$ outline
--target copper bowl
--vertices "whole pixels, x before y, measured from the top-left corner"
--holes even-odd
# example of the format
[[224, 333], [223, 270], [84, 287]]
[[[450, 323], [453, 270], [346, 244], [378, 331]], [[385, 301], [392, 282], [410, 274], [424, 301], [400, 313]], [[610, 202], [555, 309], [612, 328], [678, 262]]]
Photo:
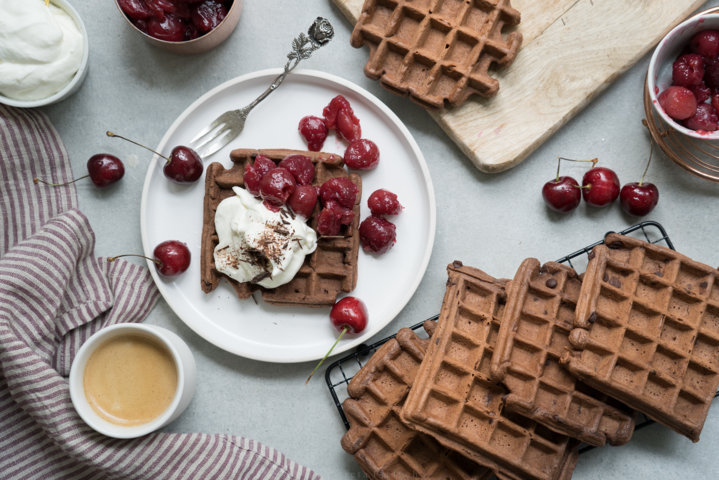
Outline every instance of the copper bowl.
[[153, 37], [144, 32], [136, 26], [131, 21], [122, 10], [116, 0], [115, 3], [122, 17], [130, 27], [134, 31], [141, 36], [148, 42], [153, 45], [174, 53], [181, 54], [195, 54], [209, 51], [226, 40], [235, 29], [238, 23], [241, 14], [242, 0], [234, 0], [226, 16], [219, 25], [210, 31], [199, 37], [191, 40], [177, 42], [162, 40]]

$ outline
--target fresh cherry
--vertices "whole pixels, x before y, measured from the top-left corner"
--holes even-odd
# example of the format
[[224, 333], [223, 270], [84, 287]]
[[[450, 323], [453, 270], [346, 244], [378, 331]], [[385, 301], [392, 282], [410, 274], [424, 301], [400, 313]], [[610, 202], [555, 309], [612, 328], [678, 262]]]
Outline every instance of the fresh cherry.
[[189, 268], [191, 257], [189, 249], [185, 243], [177, 240], [168, 240], [157, 245], [153, 251], [154, 258], [148, 258], [143, 255], [129, 254], [120, 255], [106, 258], [109, 263], [119, 258], [129, 256], [135, 256], [147, 259], [154, 262], [159, 273], [165, 276], [174, 276], [184, 272]]
[[359, 170], [370, 170], [376, 168], [379, 161], [380, 153], [376, 144], [370, 140], [358, 138], [350, 142], [344, 153], [344, 161], [348, 168]]
[[684, 121], [684, 125], [688, 128], [697, 131], [713, 132], [713, 131], [717, 130], [719, 122], [719, 115], [717, 115], [717, 111], [713, 105], [709, 103], [702, 103], [697, 106], [695, 114]]
[[146, 149], [166, 160], [163, 170], [164, 175], [171, 180], [181, 184], [192, 183], [198, 180], [202, 174], [203, 170], [202, 158], [192, 149], [182, 145], [174, 147], [169, 158], [153, 150], [146, 146], [135, 141], [108, 131], [107, 130], [106, 135], [112, 137], [116, 137], [124, 140]]
[[259, 195], [259, 190], [260, 182], [264, 175], [278, 166], [269, 157], [260, 154], [255, 157], [253, 164], [245, 164], [243, 181], [246, 189], [254, 195]]
[[658, 203], [659, 195], [658, 189], [654, 184], [647, 182], [632, 182], [623, 186], [620, 192], [620, 203], [623, 210], [630, 215], [639, 216], [644, 216], [651, 212]]
[[358, 187], [347, 177], [334, 177], [324, 182], [320, 188], [320, 197], [323, 203], [334, 200], [344, 207], [349, 209], [353, 208], [356, 202], [359, 191]]
[[88, 174], [77, 178], [71, 181], [60, 184], [54, 184], [38, 178], [33, 179], [34, 183], [41, 183], [52, 186], [64, 186], [89, 177], [95, 186], [100, 187], [105, 187], [119, 181], [124, 175], [124, 166], [121, 160], [117, 157], [110, 154], [103, 153], [101, 154], [96, 154], [90, 157], [87, 163]]
[[690, 48], [691, 52], [695, 53], [707, 58], [716, 58], [719, 54], [719, 31], [715, 30], [705, 30], [695, 34], [690, 40]]
[[315, 173], [315, 168], [310, 158], [304, 155], [298, 154], [291, 154], [282, 159], [277, 166], [287, 169], [293, 176], [298, 185], [311, 185], [314, 179]]
[[371, 215], [362, 221], [359, 227], [360, 242], [365, 251], [380, 254], [385, 253], [393, 246], [396, 241], [396, 228], [394, 224], [382, 217]]
[[168, 240], [157, 245], [152, 253], [160, 263], [157, 268], [160, 273], [166, 276], [173, 276], [181, 273], [185, 271], [189, 268], [191, 257], [189, 249], [186, 244], [177, 240]]
[[695, 85], [699, 85], [702, 81], [704, 76], [704, 61], [701, 55], [693, 53], [689, 53], [679, 56], [674, 62], [672, 66], [672, 84], [677, 86], [690, 87]]
[[562, 157], [558, 157], [557, 169], [555, 178], [545, 183], [542, 189], [542, 196], [547, 206], [554, 211], [562, 213], [567, 213], [575, 209], [579, 204], [581, 200], [581, 188], [578, 182], [572, 177], [559, 175], [562, 160], [576, 162], [591, 162], [593, 167], [597, 165], [598, 159], [596, 158], [588, 160], [578, 160]]
[[609, 168], [603, 167], [594, 167], [586, 172], [583, 177], [582, 186], [582, 194], [583, 198], [589, 205], [599, 207], [607, 205], [611, 203], [619, 196], [620, 190], [620, 182], [615, 172]]
[[395, 215], [400, 213], [403, 207], [400, 203], [396, 194], [384, 189], [379, 189], [371, 193], [367, 202], [372, 215]]
[[684, 87], [678, 86], [670, 86], [659, 94], [658, 99], [659, 104], [668, 116], [675, 120], [684, 120], [694, 115], [697, 107], [697, 101], [692, 91]]
[[297, 214], [309, 218], [313, 213], [318, 197], [317, 187], [310, 185], [297, 185], [287, 202], [287, 204], [292, 211]]
[[650, 152], [648, 160], [643, 173], [639, 182], [632, 182], [623, 186], [620, 192], [620, 204], [623, 210], [630, 215], [639, 216], [644, 216], [651, 212], [658, 203], [659, 196], [659, 192], [657, 188], [654, 184], [644, 181], [647, 172], [652, 159], [652, 156], [654, 143], [652, 142], [650, 146]]
[[305, 140], [310, 151], [320, 151], [328, 134], [328, 129], [324, 119], [316, 116], [305, 116], [300, 120], [298, 128], [299, 132]]
[[296, 187], [296, 181], [288, 169], [278, 167], [271, 170], [266, 174], [262, 178], [259, 185], [259, 190], [261, 198], [267, 202], [277, 205], [281, 205], [285, 204], [292, 194]]
[[567, 213], [575, 209], [579, 204], [581, 200], [581, 188], [577, 180], [569, 176], [559, 176], [545, 183], [542, 189], [542, 195], [545, 202], [549, 208], [557, 212], [563, 213]]
[[346, 333], [355, 334], [361, 333], [365, 329], [368, 322], [368, 313], [366, 305], [358, 297], [348, 296], [342, 298], [334, 304], [330, 312], [330, 320], [332, 324], [340, 333], [335, 342], [309, 375], [305, 383], [307, 383], [334, 349], [340, 340]]

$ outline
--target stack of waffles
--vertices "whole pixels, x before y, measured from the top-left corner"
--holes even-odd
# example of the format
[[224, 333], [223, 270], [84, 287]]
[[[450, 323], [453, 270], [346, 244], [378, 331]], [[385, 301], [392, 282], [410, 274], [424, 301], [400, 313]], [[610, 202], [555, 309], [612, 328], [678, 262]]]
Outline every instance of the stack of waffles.
[[667, 248], [613, 233], [591, 252], [586, 272], [581, 276], [567, 265], [528, 258], [521, 264], [512, 280], [497, 279], [480, 270], [457, 262], [449, 265], [446, 290], [437, 324], [426, 327], [431, 337], [422, 340], [410, 331], [401, 331], [396, 338], [383, 345], [350, 382], [344, 407], [351, 425], [341, 444], [345, 450], [355, 456], [364, 472], [372, 479], [415, 478], [482, 478], [491, 473], [502, 479], [569, 479], [577, 462], [579, 445], [620, 445], [629, 441], [634, 430], [636, 411], [697, 441], [719, 382], [719, 272]]
[[[359, 175], [347, 171], [340, 156], [328, 153], [285, 149], [235, 149], [229, 154], [233, 164], [228, 168], [217, 162], [210, 164], [206, 172], [201, 253], [201, 285], [204, 292], [208, 293], [214, 290], [222, 279], [230, 283], [240, 298], [249, 298], [256, 290], [260, 291], [265, 302], [278, 305], [294, 305], [312, 307], [333, 305], [340, 293], [353, 291], [357, 282], [358, 255], [360, 243], [358, 230], [360, 214], [361, 182]], [[347, 177], [359, 188], [354, 210], [353, 223], [344, 229], [341, 235], [329, 237], [320, 237], [315, 251], [306, 257], [302, 267], [290, 282], [268, 290], [250, 282], [240, 283], [216, 270], [213, 252], [218, 243], [218, 238], [214, 223], [215, 213], [220, 202], [234, 194], [232, 187], [243, 186], [245, 166], [252, 163], [257, 155], [263, 155], [277, 163], [287, 156], [298, 154], [309, 157], [315, 166], [315, 174], [313, 185], [320, 186], [326, 181], [335, 177]], [[311, 227], [316, 228], [318, 207], [309, 222]]]

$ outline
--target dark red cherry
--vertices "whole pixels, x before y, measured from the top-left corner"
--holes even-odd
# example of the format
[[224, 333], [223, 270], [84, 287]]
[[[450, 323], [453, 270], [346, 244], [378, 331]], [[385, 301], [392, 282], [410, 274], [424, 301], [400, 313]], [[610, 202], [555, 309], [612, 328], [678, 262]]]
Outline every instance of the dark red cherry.
[[611, 203], [619, 196], [620, 188], [620, 182], [615, 172], [609, 168], [603, 167], [596, 167], [587, 171], [584, 175], [582, 185], [582, 194], [583, 198], [589, 205], [599, 207], [607, 205]]
[[304, 155], [298, 154], [293, 154], [285, 157], [279, 162], [278, 166], [287, 169], [293, 176], [298, 185], [311, 185], [314, 179], [315, 173], [315, 168], [310, 158]]
[[362, 301], [355, 297], [347, 296], [335, 303], [330, 312], [330, 319], [333, 326], [339, 331], [346, 329], [348, 333], [355, 334], [362, 332], [366, 327], [368, 319], [368, 314], [366, 306]]
[[378, 189], [369, 196], [367, 201], [369, 209], [373, 215], [395, 215], [400, 213], [403, 207], [400, 203], [396, 194], [384, 189]]
[[675, 120], [683, 120], [693, 116], [696, 111], [697, 106], [697, 102], [693, 92], [685, 87], [677, 86], [670, 86], [659, 94], [658, 99], [659, 104], [668, 116]]
[[323, 203], [333, 200], [337, 201], [341, 206], [351, 209], [355, 205], [359, 191], [358, 187], [347, 177], [335, 177], [324, 182], [320, 188], [320, 197]]
[[340, 110], [345, 109], [352, 112], [352, 108], [346, 98], [341, 95], [336, 95], [323, 110], [323, 115], [327, 128], [332, 129], [336, 129], [337, 116]]
[[341, 109], [337, 115], [336, 125], [337, 133], [348, 142], [351, 142], [361, 138], [361, 128], [359, 119], [354, 114], [351, 110]]
[[179, 145], [173, 148], [170, 156], [163, 168], [163, 172], [165, 176], [174, 181], [181, 184], [192, 183], [198, 180], [202, 174], [203, 170], [203, 165], [201, 157], [192, 149], [186, 146]]
[[294, 190], [287, 202], [287, 205], [291, 208], [293, 212], [308, 218], [312, 215], [318, 198], [317, 187], [310, 185], [298, 185]]
[[351, 224], [354, 219], [354, 211], [341, 205], [340, 203], [334, 200], [327, 200], [319, 213], [316, 228], [317, 232], [323, 236], [335, 236], [340, 234], [342, 226]]
[[195, 7], [192, 14], [192, 21], [199, 31], [205, 33], [215, 28], [223, 21], [227, 14], [227, 9], [222, 3], [216, 0], [204, 0]]
[[124, 166], [120, 159], [113, 155], [104, 153], [92, 155], [87, 162], [87, 167], [91, 181], [98, 187], [104, 187], [113, 183], [121, 179], [124, 175]]
[[328, 134], [328, 129], [324, 119], [316, 116], [305, 116], [300, 120], [298, 128], [299, 132], [305, 140], [310, 151], [320, 151]]
[[260, 182], [259, 189], [260, 195], [263, 200], [276, 205], [282, 205], [287, 202], [296, 187], [296, 182], [292, 174], [285, 168], [278, 167], [271, 170], [263, 176]]
[[396, 228], [394, 224], [384, 218], [373, 215], [370, 215], [361, 222], [359, 229], [360, 241], [364, 250], [368, 252], [381, 254], [387, 252], [393, 246], [396, 241]]
[[581, 189], [579, 184], [574, 178], [567, 176], [561, 176], [545, 183], [542, 189], [542, 197], [549, 208], [560, 213], [567, 213], [575, 209], [579, 204], [581, 200]]
[[656, 186], [652, 183], [632, 182], [623, 186], [620, 193], [620, 204], [623, 210], [630, 215], [639, 216], [644, 216], [651, 212], [658, 203], [659, 196], [659, 192]]
[[160, 262], [157, 266], [158, 272], [166, 276], [172, 276], [177, 275], [187, 270], [190, 264], [191, 257], [190, 252], [186, 244], [177, 240], [169, 240], [161, 243], [156, 246], [153, 252], [154, 257]]
[[689, 53], [680, 56], [672, 65], [672, 84], [678, 86], [689, 87], [700, 84], [703, 80], [705, 71], [704, 66], [704, 61], [701, 55]]
[[154, 17], [147, 20], [147, 33], [151, 36], [160, 40], [172, 42], [184, 41], [185, 37], [186, 27], [181, 18], [172, 14], [167, 14], [161, 19]]
[[379, 150], [376, 144], [370, 140], [358, 138], [350, 142], [344, 153], [344, 161], [348, 168], [359, 170], [370, 170], [376, 168], [378, 164], [380, 156]]
[[153, 16], [152, 11], [148, 7], [143, 0], [118, 0], [118, 4], [122, 11], [132, 20], [147, 19]]
[[690, 50], [695, 53], [707, 58], [717, 58], [719, 55], [719, 31], [715, 30], [705, 30], [697, 33], [690, 39]]
[[718, 129], [719, 121], [719, 116], [714, 106], [709, 103], [702, 103], [697, 106], [695, 114], [684, 121], [684, 125], [688, 128], [697, 131], [712, 132]]
[[264, 155], [257, 155], [254, 160], [254, 163], [245, 165], [243, 181], [244, 179], [245, 188], [254, 195], [259, 195], [259, 188], [260, 182], [266, 173], [278, 166], [270, 159]]

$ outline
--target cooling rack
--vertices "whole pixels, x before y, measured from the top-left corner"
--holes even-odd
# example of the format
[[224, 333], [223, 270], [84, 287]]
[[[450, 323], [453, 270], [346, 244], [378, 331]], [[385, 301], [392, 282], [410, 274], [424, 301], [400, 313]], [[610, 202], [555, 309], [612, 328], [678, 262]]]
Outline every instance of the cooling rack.
[[[353, 353], [343, 357], [328, 366], [325, 372], [325, 380], [340, 417], [346, 428], [350, 427], [341, 404], [348, 397], [347, 386], [352, 378], [362, 367], [367, 359], [383, 344], [395, 336], [393, 335], [371, 344], [358, 346]], [[659, 244], [675, 250], [673, 243], [662, 225], [654, 221], [645, 221], [623, 230], [617, 233], [642, 239], [653, 244]], [[597, 245], [603, 243], [603, 238], [555, 261], [571, 266], [578, 272], [583, 272], [586, 268], [591, 250]], [[421, 327], [428, 320], [436, 320], [440, 315], [436, 315], [409, 327], [420, 336], [427, 336]], [[655, 423], [653, 421], [641, 415], [637, 422], [635, 429], [639, 429]], [[595, 448], [589, 445], [580, 447], [580, 453]], [[719, 396], [719, 391], [715, 396]]]

